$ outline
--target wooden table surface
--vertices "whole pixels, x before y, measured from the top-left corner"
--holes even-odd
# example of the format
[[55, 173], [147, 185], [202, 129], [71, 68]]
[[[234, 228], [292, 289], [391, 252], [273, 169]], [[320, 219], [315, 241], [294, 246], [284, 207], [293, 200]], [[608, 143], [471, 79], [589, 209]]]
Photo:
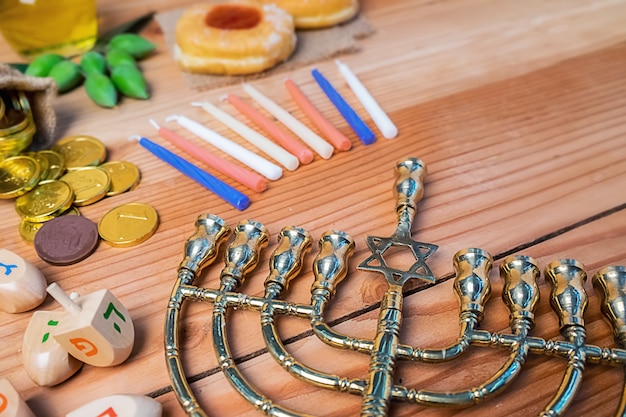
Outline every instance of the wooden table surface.
[[[374, 338], [379, 302], [387, 286], [381, 275], [355, 269], [368, 254], [366, 235], [390, 236], [396, 225], [392, 192], [394, 162], [406, 156], [420, 157], [430, 171], [412, 232], [419, 240], [440, 245], [428, 262], [438, 280], [434, 285], [411, 281], [407, 284], [401, 342], [423, 348], [453, 344], [458, 334], [458, 304], [452, 290], [454, 253], [466, 247], [480, 247], [494, 256], [493, 291], [481, 328], [508, 333], [508, 313], [499, 295], [503, 284], [496, 271], [503, 256], [520, 253], [534, 257], [542, 270], [554, 259], [573, 258], [583, 262], [590, 278], [601, 267], [626, 263], [626, 0], [503, 0], [363, 0], [361, 11], [377, 32], [359, 42], [360, 52], [341, 56], [375, 96], [399, 128], [399, 137], [388, 141], [379, 134], [375, 144], [363, 146], [316, 85], [307, 66], [288, 73], [331, 121], [352, 140], [353, 148], [325, 160], [320, 157], [273, 182], [264, 193], [254, 193], [216, 173], [251, 197], [252, 205], [242, 213], [127, 139], [137, 133], [164, 144], [147, 121], [150, 117], [162, 122], [172, 113], [186, 114], [236, 141], [240, 141], [204, 112], [187, 106], [193, 100], [217, 101], [226, 91], [246, 96], [239, 85], [201, 92], [189, 88], [166, 47], [160, 28], [154, 21], [141, 33], [158, 44], [158, 53], [140, 63], [153, 94], [148, 101], [125, 100], [113, 110], [98, 109], [79, 89], [53, 101], [58, 120], [57, 137], [83, 133], [100, 138], [108, 147], [108, 160], [127, 160], [139, 165], [143, 178], [137, 189], [80, 209], [82, 214], [96, 223], [108, 209], [129, 201], [153, 204], [161, 217], [157, 233], [145, 243], [129, 248], [116, 248], [101, 242], [94, 254], [78, 264], [60, 267], [46, 264], [18, 234], [19, 219], [12, 201], [0, 200], [0, 247], [12, 250], [42, 270], [49, 282], [83, 295], [107, 287], [129, 310], [137, 332], [134, 348], [129, 360], [111, 369], [86, 366], [68, 381], [51, 388], [38, 387], [28, 377], [21, 363], [21, 340], [32, 313], [0, 314], [0, 375], [10, 380], [38, 417], [58, 417], [96, 398], [117, 393], [147, 394], [159, 400], [167, 417], [184, 415], [169, 385], [162, 342], [165, 312], [186, 238], [192, 234], [198, 214], [215, 213], [232, 225], [245, 218], [266, 224], [272, 237], [259, 265], [240, 291], [259, 296], [279, 230], [295, 224], [308, 230], [316, 243], [323, 231], [337, 229], [348, 232], [357, 242], [348, 277], [340, 286], [327, 314], [335, 329], [355, 337]], [[360, 397], [315, 388], [290, 377], [265, 351], [257, 312], [233, 311], [227, 321], [233, 353], [244, 375], [270, 399], [298, 412], [328, 416], [358, 415]], [[253, 416], [259, 413], [233, 390], [219, 370], [211, 342], [211, 304], [189, 303], [184, 315], [183, 345], [184, 365], [198, 399], [211, 416]], [[519, 378], [501, 395], [469, 409], [437, 409], [393, 403], [390, 416], [537, 415], [557, 390], [567, 362], [562, 358], [530, 355]], [[457, 390], [481, 385], [507, 360], [506, 351], [478, 348], [446, 365], [400, 363], [395, 382], [418, 389]], [[359, 353], [331, 349], [313, 336], [305, 319], [285, 318], [279, 321], [280, 334], [292, 356], [316, 369], [353, 378], [366, 378], [369, 358]], [[582, 387], [566, 416], [612, 416], [623, 388], [623, 369], [587, 364]], [[98, 1], [102, 30], [151, 11], [164, 11], [193, 1]], [[599, 300], [589, 278], [586, 285], [590, 300], [585, 316], [589, 343], [616, 348], [611, 329], [600, 314]], [[557, 318], [549, 306], [549, 288], [542, 277], [534, 336], [560, 340]], [[281, 85], [285, 74], [254, 80], [254, 85], [302, 120], [306, 120]], [[286, 299], [308, 304], [314, 249], [307, 255], [302, 277], [293, 282]], [[330, 59], [315, 64], [373, 127]], [[214, 264], [197, 284], [215, 289], [220, 267]], [[4, 42], [0, 46], [2, 62], [14, 62], [19, 59]], [[49, 296], [39, 309], [61, 310]], [[193, 136], [175, 125], [170, 128], [193, 140]]]

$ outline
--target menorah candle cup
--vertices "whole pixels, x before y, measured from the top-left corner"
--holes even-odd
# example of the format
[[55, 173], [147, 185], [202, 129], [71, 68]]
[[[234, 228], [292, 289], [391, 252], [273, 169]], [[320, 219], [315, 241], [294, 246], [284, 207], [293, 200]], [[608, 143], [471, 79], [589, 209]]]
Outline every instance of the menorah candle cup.
[[491, 293], [491, 286], [488, 276], [493, 264], [492, 256], [485, 250], [478, 248], [469, 248], [458, 251], [453, 258], [453, 263], [456, 273], [454, 285], [454, 289], [459, 299], [461, 314], [468, 313], [475, 314], [479, 321], [483, 319], [485, 304]]
[[83, 363], [69, 354], [54, 338], [52, 334], [63, 320], [67, 318], [67, 313], [59, 311], [35, 311], [32, 316], [24, 335], [22, 347], [22, 359], [24, 367], [31, 380], [40, 386], [54, 386], [68, 379], [82, 367]]
[[215, 215], [208, 214], [198, 216], [195, 223], [196, 229], [195, 233], [187, 239], [184, 249], [184, 257], [179, 266], [179, 270], [184, 269], [192, 272], [193, 276], [189, 278], [187, 284], [191, 284], [194, 278], [198, 276], [203, 268], [214, 262], [218, 254], [220, 244], [225, 241], [229, 233], [229, 229], [224, 220]]
[[5, 417], [35, 417], [35, 416], [26, 403], [21, 397], [19, 393], [7, 378], [0, 378], [0, 416]]
[[427, 169], [425, 164], [418, 158], [407, 158], [396, 163], [396, 180], [393, 189], [394, 196], [396, 203], [396, 210], [398, 214], [400, 223], [406, 223], [410, 226], [416, 211], [417, 204], [424, 195], [424, 182], [427, 176]]
[[162, 407], [160, 403], [154, 399], [146, 396], [131, 394], [119, 394], [99, 398], [88, 403], [66, 414], [66, 417], [114, 417], [118, 416], [123, 417], [162, 417]]
[[559, 319], [560, 328], [562, 332], [569, 326], [584, 326], [584, 320], [583, 316], [588, 302], [588, 296], [584, 288], [584, 284], [587, 278], [584, 266], [581, 262], [573, 259], [563, 259], [554, 261], [547, 265], [544, 273], [546, 281], [550, 282], [551, 288], [551, 296], [550, 301], [552, 307]]
[[611, 325], [613, 329], [615, 339], [622, 348], [626, 348], [626, 266], [607, 266], [597, 271], [593, 277], [592, 282], [601, 299], [601, 310], [604, 316]]
[[311, 236], [307, 231], [299, 227], [293, 226], [282, 228], [278, 236], [279, 242], [277, 247], [272, 254], [270, 258], [270, 272], [264, 284], [267, 289], [272, 283], [279, 287], [281, 292], [288, 289], [290, 281], [298, 275], [303, 265], [303, 261], [304, 257], [311, 247]]
[[532, 327], [534, 324], [534, 310], [540, 298], [540, 294], [536, 279], [540, 276], [540, 271], [535, 260], [528, 256], [519, 255], [506, 257], [500, 266], [500, 274], [504, 282], [504, 286], [502, 294], [502, 299], [509, 309], [510, 313], [510, 320], [511, 324], [523, 319], [527, 320]]
[[123, 304], [107, 289], [100, 290], [74, 299], [70, 298], [56, 283], [48, 285], [48, 293], [60, 303], [67, 312], [52, 334], [54, 338], [66, 351], [77, 359], [93, 366], [102, 367], [115, 366], [125, 361], [131, 353], [134, 343], [134, 326], [129, 313]]
[[231, 278], [235, 280], [237, 286], [242, 285], [247, 272], [255, 268], [258, 263], [261, 251], [263, 248], [267, 247], [269, 239], [269, 234], [265, 226], [258, 222], [250, 220], [246, 220], [238, 223], [234, 231], [234, 239], [229, 245], [225, 254], [225, 267], [222, 271], [221, 278], [223, 280]]
[[315, 280], [311, 288], [312, 295], [321, 294], [328, 301], [335, 293], [337, 285], [346, 277], [348, 270], [348, 259], [353, 255], [355, 248], [355, 243], [351, 236], [342, 231], [334, 231], [326, 231], [321, 237], [319, 243], [319, 251], [313, 263], [313, 271]]
[[46, 292], [47, 282], [44, 276], [40, 270], [13, 252], [6, 249], [0, 249], [0, 310], [10, 313], [19, 313], [34, 309], [42, 303], [45, 299], [47, 294]]

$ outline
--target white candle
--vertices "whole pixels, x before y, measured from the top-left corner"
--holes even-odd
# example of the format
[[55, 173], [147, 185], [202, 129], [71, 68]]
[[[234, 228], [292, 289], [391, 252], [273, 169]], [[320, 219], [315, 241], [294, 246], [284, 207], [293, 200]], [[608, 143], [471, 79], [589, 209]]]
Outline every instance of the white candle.
[[247, 126], [227, 113], [208, 102], [195, 102], [191, 105], [200, 107], [245, 139], [250, 143], [281, 164], [288, 170], [292, 171], [298, 168], [299, 162], [298, 158], [293, 155], [274, 143], [264, 136]]
[[200, 138], [231, 156], [250, 168], [262, 175], [271, 180], [278, 180], [282, 175], [282, 169], [275, 164], [256, 154], [224, 137], [200, 124], [184, 116], [175, 115], [167, 117], [167, 121], [173, 120]]
[[398, 133], [398, 129], [365, 87], [360, 81], [352, 72], [346, 64], [344, 64], [336, 59], [336, 63], [343, 77], [379, 129], [385, 138], [390, 139], [395, 138]]
[[328, 160], [332, 155], [334, 150], [333, 146], [310, 129], [273, 101], [261, 93], [249, 84], [245, 83], [243, 85], [244, 91], [260, 105], [305, 142], [323, 158]]

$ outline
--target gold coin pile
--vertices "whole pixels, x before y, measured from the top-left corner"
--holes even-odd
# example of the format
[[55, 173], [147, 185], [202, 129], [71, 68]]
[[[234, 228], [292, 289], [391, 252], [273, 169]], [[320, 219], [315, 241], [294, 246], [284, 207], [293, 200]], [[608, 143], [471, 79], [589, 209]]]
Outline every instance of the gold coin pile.
[[0, 90], [0, 160], [19, 154], [31, 144], [36, 128], [29, 102], [24, 92], [20, 91], [4, 90]]
[[59, 141], [50, 149], [8, 157], [0, 162], [0, 199], [16, 198], [16, 210], [22, 219], [19, 229], [22, 238], [33, 243], [35, 235], [45, 222], [59, 216], [67, 214], [81, 215], [77, 207], [92, 204], [108, 196], [113, 196], [133, 189], [139, 184], [140, 172], [136, 165], [125, 161], [114, 161], [106, 162], [107, 150], [101, 141], [91, 136], [83, 135], [67, 136]]

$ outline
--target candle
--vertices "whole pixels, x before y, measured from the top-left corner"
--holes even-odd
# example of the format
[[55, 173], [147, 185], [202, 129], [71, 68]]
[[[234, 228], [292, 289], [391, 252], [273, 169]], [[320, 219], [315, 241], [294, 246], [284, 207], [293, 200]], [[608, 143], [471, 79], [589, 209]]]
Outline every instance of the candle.
[[390, 139], [395, 138], [398, 133], [398, 129], [365, 87], [347, 65], [336, 59], [336, 63], [343, 77], [379, 129], [385, 138]]
[[242, 114], [252, 121], [292, 154], [296, 155], [302, 164], [307, 164], [313, 161], [314, 155], [311, 150], [301, 143], [288, 132], [272, 120], [268, 118], [246, 102], [235, 95], [228, 94], [222, 98], [226, 100]]
[[352, 108], [343, 98], [330, 83], [317, 69], [313, 69], [312, 74], [318, 84], [330, 100], [335, 106], [363, 143], [367, 145], [374, 143], [375, 139], [375, 135], [371, 130]]
[[245, 165], [271, 180], [279, 179], [282, 175], [282, 169], [273, 163], [222, 136], [200, 124], [184, 116], [174, 115], [167, 118], [166, 121], [174, 120], [181, 126], [185, 128], [208, 143], [216, 147], [241, 162]]
[[314, 150], [324, 159], [329, 159], [332, 155], [335, 148], [310, 129], [273, 101], [261, 93], [249, 84], [245, 83], [243, 85], [244, 91], [262, 107], [275, 117]]
[[292, 80], [286, 79], [284, 83], [292, 98], [309, 119], [326, 137], [338, 150], [345, 151], [351, 149], [352, 145], [350, 141], [325, 118]]
[[249, 206], [250, 202], [248, 197], [234, 188], [209, 174], [186, 160], [144, 137], [139, 137], [138, 140], [140, 145], [165, 162], [169, 164], [187, 176], [199, 183], [236, 208], [240, 210], [245, 210]]
[[238, 165], [212, 154], [207, 150], [187, 140], [169, 129], [159, 126], [154, 120], [150, 119], [150, 122], [158, 132], [160, 136], [167, 140], [174, 145], [225, 175], [255, 191], [261, 192], [267, 189], [267, 182], [265, 178], [255, 172], [252, 172]]
[[291, 171], [295, 170], [299, 165], [299, 161], [296, 157], [285, 150], [254, 130], [250, 128], [225, 112], [208, 102], [195, 102], [191, 105], [200, 107], [235, 132], [278, 162], [286, 168]]

